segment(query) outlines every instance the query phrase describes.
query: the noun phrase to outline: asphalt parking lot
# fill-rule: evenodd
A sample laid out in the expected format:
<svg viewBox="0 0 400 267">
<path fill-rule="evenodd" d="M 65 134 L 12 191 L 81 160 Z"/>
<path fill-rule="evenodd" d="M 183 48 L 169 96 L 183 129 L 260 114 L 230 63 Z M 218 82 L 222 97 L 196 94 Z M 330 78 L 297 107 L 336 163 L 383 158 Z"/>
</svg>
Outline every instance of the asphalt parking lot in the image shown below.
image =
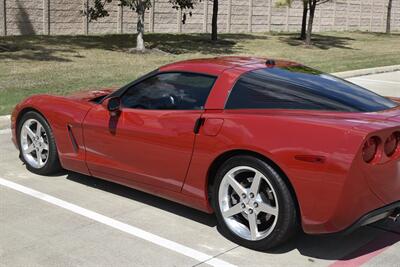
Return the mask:
<svg viewBox="0 0 400 267">
<path fill-rule="evenodd" d="M 270 252 L 256 252 L 240 247 L 224 238 L 218 231 L 214 217 L 163 199 L 115 184 L 79 174 L 68 172 L 52 177 L 46 177 L 35 175 L 27 171 L 18 158 L 18 154 L 10 140 L 11 136 L 10 131 L 0 125 L 0 266 L 7 266 L 169 266 L 344 266 L 399 266 L 400 258 L 400 224 L 389 221 L 383 221 L 360 229 L 348 236 L 312 236 L 300 234 L 286 245 Z M 354 78 L 349 79 L 382 94 L 400 97 L 400 72 L 395 72 Z"/>
</svg>

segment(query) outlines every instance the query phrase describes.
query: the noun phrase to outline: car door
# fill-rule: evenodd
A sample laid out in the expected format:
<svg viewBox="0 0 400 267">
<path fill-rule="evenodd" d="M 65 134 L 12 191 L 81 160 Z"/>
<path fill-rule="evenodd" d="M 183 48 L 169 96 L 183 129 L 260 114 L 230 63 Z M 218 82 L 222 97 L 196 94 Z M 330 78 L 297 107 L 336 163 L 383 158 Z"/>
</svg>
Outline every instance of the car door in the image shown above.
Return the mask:
<svg viewBox="0 0 400 267">
<path fill-rule="evenodd" d="M 140 183 L 176 191 L 181 189 L 191 160 L 195 138 L 194 127 L 201 117 L 208 96 L 216 78 L 201 74 L 178 72 L 169 72 L 156 74 L 128 88 L 121 96 L 121 112 L 116 116 L 112 116 L 104 105 L 98 105 L 89 112 L 84 121 L 84 133 L 86 152 L 86 162 L 92 175 L 112 180 L 128 185 L 134 185 Z"/>
</svg>

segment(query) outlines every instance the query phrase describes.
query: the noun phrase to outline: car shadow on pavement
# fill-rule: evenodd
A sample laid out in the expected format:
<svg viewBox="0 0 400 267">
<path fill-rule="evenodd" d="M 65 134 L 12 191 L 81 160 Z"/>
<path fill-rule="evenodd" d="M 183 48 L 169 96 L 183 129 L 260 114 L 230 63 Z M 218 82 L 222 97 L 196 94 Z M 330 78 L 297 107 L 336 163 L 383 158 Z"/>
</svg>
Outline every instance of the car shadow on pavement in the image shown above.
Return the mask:
<svg viewBox="0 0 400 267">
<path fill-rule="evenodd" d="M 185 206 L 175 202 L 131 188 L 118 184 L 97 178 L 77 173 L 71 172 L 67 172 L 67 179 L 75 182 L 117 195 L 123 197 L 142 203 L 155 207 L 182 217 L 187 218 L 202 224 L 212 227 L 216 227 L 216 220 L 214 216 Z"/>
<path fill-rule="evenodd" d="M 365 226 L 347 235 L 340 234 L 318 235 L 309 235 L 301 233 L 291 241 L 273 251 L 269 251 L 268 253 L 277 254 L 282 254 L 294 250 L 298 250 L 301 255 L 311 258 L 337 261 L 335 260 L 347 261 L 380 251 L 395 244 L 400 241 L 400 234 L 382 229 L 378 229 L 374 225 L 370 226 Z"/>
<path fill-rule="evenodd" d="M 278 248 L 260 253 L 275 254 L 284 254 L 296 250 L 302 255 L 310 258 L 310 263 L 315 259 L 347 261 L 361 256 L 366 255 L 390 246 L 400 241 L 400 224 L 383 221 L 370 226 L 362 227 L 350 234 L 346 235 L 340 234 L 318 235 L 308 235 L 301 232 L 291 240 Z M 97 178 L 67 171 L 66 178 L 72 181 L 104 191 L 148 205 L 157 208 L 211 227 L 216 227 L 219 233 L 229 240 L 217 226 L 216 218 L 214 216 L 156 196 L 118 184 Z"/>
</svg>

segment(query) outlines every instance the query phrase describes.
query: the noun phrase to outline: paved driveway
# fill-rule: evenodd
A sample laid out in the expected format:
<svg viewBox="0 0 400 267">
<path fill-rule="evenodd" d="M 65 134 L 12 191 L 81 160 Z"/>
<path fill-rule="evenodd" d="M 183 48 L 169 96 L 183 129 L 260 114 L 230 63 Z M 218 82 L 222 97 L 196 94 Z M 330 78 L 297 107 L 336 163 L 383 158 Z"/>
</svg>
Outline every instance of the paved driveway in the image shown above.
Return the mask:
<svg viewBox="0 0 400 267">
<path fill-rule="evenodd" d="M 371 75 L 352 78 L 348 79 L 351 81 L 362 86 L 374 91 L 375 92 L 382 95 L 387 96 L 400 97 L 400 71 L 395 72 Z"/>
<path fill-rule="evenodd" d="M 214 217 L 163 199 L 112 183 L 70 172 L 51 177 L 42 177 L 28 172 L 18 158 L 17 152 L 10 141 L 10 131 L 0 129 L 0 266 L 7 266 L 156 266 L 332 266 L 399 266 L 400 258 L 400 225 L 387 221 L 364 227 L 348 236 L 312 236 L 301 234 L 286 245 L 270 253 L 256 252 L 240 247 L 224 238 L 218 231 Z M 354 82 L 359 83 L 389 95 L 400 96 L 396 88 L 400 88 L 399 72 L 391 74 L 384 74 L 350 79 Z"/>
</svg>

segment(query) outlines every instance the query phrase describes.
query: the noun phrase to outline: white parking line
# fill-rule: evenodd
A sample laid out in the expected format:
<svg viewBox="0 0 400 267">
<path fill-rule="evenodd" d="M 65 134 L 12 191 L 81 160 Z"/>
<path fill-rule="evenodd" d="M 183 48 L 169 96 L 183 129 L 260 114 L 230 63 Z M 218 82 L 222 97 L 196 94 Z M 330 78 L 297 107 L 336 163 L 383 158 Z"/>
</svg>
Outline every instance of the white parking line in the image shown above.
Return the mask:
<svg viewBox="0 0 400 267">
<path fill-rule="evenodd" d="M 236 266 L 225 261 L 214 258 L 211 256 L 188 247 L 161 237 L 138 228 L 121 222 L 92 211 L 73 204 L 49 195 L 32 189 L 18 184 L 2 178 L 0 178 L 0 185 L 7 187 L 36 198 L 47 202 L 70 211 L 85 217 L 109 226 L 157 245 L 163 247 L 201 262 L 213 266 L 223 266 L 232 267 Z"/>
<path fill-rule="evenodd" d="M 400 85 L 400 82 L 390 81 L 378 80 L 372 79 L 362 78 L 355 77 L 355 78 L 348 79 L 351 80 L 355 81 L 353 80 L 361 81 L 372 82 L 383 83 L 398 84 Z"/>
</svg>

